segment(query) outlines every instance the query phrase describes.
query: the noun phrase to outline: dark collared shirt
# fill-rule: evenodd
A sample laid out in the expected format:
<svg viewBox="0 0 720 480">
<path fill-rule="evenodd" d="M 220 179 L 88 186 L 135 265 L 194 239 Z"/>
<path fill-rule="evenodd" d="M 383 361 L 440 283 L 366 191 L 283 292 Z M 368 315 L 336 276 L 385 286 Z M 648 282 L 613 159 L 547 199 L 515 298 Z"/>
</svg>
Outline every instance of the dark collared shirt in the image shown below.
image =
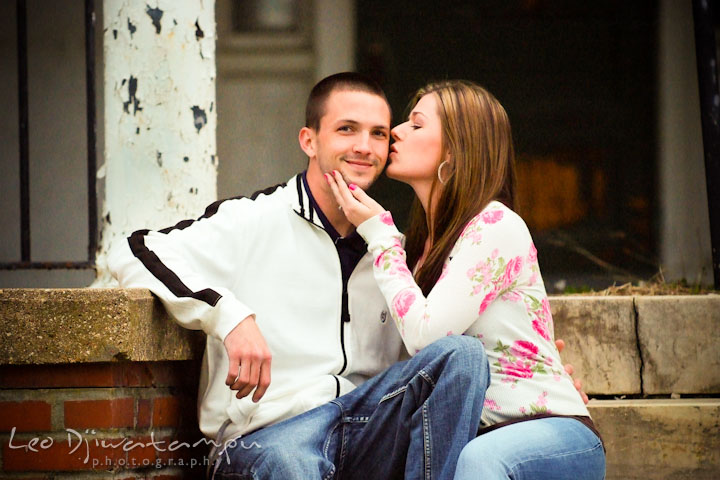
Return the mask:
<svg viewBox="0 0 720 480">
<path fill-rule="evenodd" d="M 306 179 L 306 172 L 304 172 L 302 178 L 313 208 L 316 212 L 325 230 L 333 241 L 337 251 L 341 267 L 343 287 L 342 310 L 342 319 L 347 322 L 351 320 L 348 312 L 347 289 L 347 284 L 350 276 L 362 257 L 363 257 L 367 250 L 367 245 L 360 235 L 355 231 L 345 237 L 341 237 L 329 221 L 316 202 L 313 196 Z"/>
</svg>

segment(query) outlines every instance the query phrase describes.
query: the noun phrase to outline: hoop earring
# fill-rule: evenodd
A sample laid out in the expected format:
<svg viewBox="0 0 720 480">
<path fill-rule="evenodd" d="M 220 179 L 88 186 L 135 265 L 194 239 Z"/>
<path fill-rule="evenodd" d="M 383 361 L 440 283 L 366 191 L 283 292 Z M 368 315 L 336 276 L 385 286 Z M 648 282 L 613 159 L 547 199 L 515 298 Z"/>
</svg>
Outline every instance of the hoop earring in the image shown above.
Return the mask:
<svg viewBox="0 0 720 480">
<path fill-rule="evenodd" d="M 447 180 L 443 180 L 442 177 L 441 172 L 443 168 L 446 164 L 449 165 L 449 160 L 444 160 L 439 166 L 437 172 L 437 176 L 440 183 L 444 185 L 445 184 Z M 451 177 L 453 172 L 452 171 L 448 177 L 449 180 L 450 175 Z"/>
</svg>

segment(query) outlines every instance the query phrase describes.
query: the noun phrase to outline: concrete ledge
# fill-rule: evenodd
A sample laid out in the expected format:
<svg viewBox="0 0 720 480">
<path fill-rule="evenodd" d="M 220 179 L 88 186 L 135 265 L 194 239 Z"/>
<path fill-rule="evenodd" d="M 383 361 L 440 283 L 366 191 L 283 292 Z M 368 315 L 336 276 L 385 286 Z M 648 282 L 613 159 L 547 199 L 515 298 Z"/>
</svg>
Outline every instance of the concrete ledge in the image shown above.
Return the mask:
<svg viewBox="0 0 720 480">
<path fill-rule="evenodd" d="M 642 373 L 644 394 L 693 393 L 720 393 L 720 294 L 706 296 L 681 296 L 635 297 L 638 320 L 639 344 L 644 362 Z"/>
<path fill-rule="evenodd" d="M 596 425 L 604 440 L 607 452 L 607 479 L 639 480 L 672 479 L 716 480 L 720 471 L 720 399 L 680 399 L 676 400 L 617 400 L 591 401 L 589 409 Z"/>
<path fill-rule="evenodd" d="M 204 343 L 204 334 L 183 329 L 170 320 L 160 302 L 145 289 L 0 289 L 0 364 L 47 364 L 104 362 L 118 360 L 146 361 L 181 360 L 200 358 Z"/>
<path fill-rule="evenodd" d="M 642 389 L 640 372 L 641 368 L 641 359 L 637 341 L 633 297 L 623 296 L 608 297 L 588 296 L 550 297 L 550 304 L 554 319 L 555 337 L 563 339 L 566 343 L 566 349 L 562 355 L 563 362 L 572 364 L 575 368 L 575 377 L 582 380 L 584 390 L 589 394 L 640 394 Z"/>
</svg>

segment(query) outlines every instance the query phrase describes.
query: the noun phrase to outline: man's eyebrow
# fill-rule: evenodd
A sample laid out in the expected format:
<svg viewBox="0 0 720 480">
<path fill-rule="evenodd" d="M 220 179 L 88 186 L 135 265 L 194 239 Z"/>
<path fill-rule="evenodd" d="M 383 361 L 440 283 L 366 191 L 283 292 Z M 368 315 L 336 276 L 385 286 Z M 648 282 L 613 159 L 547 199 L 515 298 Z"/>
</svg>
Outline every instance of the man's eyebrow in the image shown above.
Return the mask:
<svg viewBox="0 0 720 480">
<path fill-rule="evenodd" d="M 360 122 L 350 119 L 341 119 L 336 123 L 341 124 L 361 125 L 360 124 Z M 389 131 L 390 127 L 387 125 L 376 125 L 371 128 L 372 129 L 380 129 Z"/>
</svg>

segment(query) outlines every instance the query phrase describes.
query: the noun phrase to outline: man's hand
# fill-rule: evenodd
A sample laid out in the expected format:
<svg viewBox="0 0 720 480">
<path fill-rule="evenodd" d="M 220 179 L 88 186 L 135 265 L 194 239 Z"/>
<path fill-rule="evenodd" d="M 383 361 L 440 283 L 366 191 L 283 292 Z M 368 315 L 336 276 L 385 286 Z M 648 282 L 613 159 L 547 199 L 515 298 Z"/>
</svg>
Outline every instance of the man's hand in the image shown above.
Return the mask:
<svg viewBox="0 0 720 480">
<path fill-rule="evenodd" d="M 242 398 L 248 395 L 251 391 L 256 390 L 252 398 L 253 402 L 258 402 L 265 393 L 270 383 L 271 353 L 262 334 L 257 326 L 253 316 L 248 316 L 229 333 L 223 341 L 228 355 L 229 363 L 228 375 L 225 383 L 233 390 L 238 390 L 236 397 Z"/>
<path fill-rule="evenodd" d="M 584 403 L 588 405 L 589 399 L 586 393 L 582 389 L 582 384 L 581 380 L 577 379 L 573 379 L 574 386 L 579 393 Z M 558 350 L 560 353 L 565 347 L 565 342 L 558 338 L 555 342 Z M 573 366 L 570 364 L 565 364 L 564 367 L 565 371 L 572 377 L 574 370 Z"/>
</svg>

